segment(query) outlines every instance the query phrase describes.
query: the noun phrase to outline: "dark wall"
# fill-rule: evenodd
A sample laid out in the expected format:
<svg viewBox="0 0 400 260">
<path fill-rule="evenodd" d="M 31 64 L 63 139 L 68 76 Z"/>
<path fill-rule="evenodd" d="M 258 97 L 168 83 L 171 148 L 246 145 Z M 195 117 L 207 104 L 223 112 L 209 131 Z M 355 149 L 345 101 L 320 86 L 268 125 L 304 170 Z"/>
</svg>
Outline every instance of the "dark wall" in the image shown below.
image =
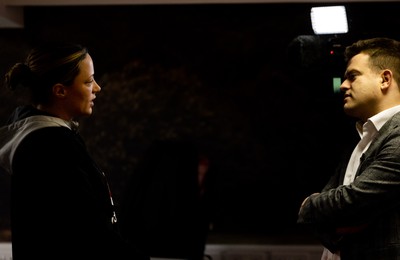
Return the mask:
<svg viewBox="0 0 400 260">
<path fill-rule="evenodd" d="M 333 42 L 345 44 L 357 39 L 372 36 L 387 36 L 400 38 L 397 28 L 400 22 L 395 11 L 400 7 L 400 3 L 379 3 L 346 4 L 350 23 L 350 34 L 318 37 L 313 35 L 310 20 L 310 4 L 141 5 L 131 6 L 29 7 L 25 9 L 25 29 L 0 29 L 1 74 L 12 64 L 24 58 L 28 49 L 41 41 L 64 40 L 81 43 L 89 47 L 95 63 L 96 77 L 103 89 L 98 96 L 93 116 L 81 122 L 81 130 L 93 154 L 108 174 L 118 207 L 128 177 L 132 174 L 140 157 L 156 139 L 183 139 L 195 143 L 212 161 L 214 179 L 214 232 L 250 233 L 268 235 L 299 232 L 296 225 L 297 210 L 304 197 L 310 193 L 319 191 L 332 172 L 344 148 L 353 138 L 353 122 L 342 114 L 339 95 L 332 92 L 332 76 L 341 76 L 344 66 L 341 61 L 341 53 L 333 57 L 328 54 Z M 3 108 L 0 115 L 2 122 L 19 100 L 2 90 L 1 100 Z"/>
</svg>

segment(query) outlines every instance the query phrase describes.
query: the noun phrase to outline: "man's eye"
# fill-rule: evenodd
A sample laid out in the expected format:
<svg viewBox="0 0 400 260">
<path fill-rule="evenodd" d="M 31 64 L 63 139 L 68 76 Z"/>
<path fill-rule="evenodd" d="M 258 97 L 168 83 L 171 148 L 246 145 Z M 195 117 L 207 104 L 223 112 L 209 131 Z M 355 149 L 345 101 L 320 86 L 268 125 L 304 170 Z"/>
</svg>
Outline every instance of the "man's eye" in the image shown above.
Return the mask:
<svg viewBox="0 0 400 260">
<path fill-rule="evenodd" d="M 356 77 L 357 76 L 353 74 L 349 74 L 348 76 L 347 74 L 347 79 L 351 81 L 354 81 Z"/>
</svg>

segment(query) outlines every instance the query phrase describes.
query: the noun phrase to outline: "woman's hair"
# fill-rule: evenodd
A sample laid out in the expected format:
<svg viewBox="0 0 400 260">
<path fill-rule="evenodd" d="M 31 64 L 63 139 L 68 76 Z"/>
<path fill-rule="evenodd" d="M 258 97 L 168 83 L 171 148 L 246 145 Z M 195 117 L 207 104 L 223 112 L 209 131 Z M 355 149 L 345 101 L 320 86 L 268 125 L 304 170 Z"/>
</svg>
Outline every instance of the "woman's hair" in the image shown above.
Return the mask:
<svg viewBox="0 0 400 260">
<path fill-rule="evenodd" d="M 87 48 L 77 44 L 65 43 L 49 43 L 32 49 L 29 54 L 24 63 L 18 62 L 5 74 L 5 86 L 14 91 L 17 87 L 22 86 L 28 88 L 31 93 L 32 102 L 35 104 L 45 104 L 49 102 L 52 94 L 52 88 L 55 84 L 60 83 L 66 86 L 72 85 L 75 78 L 79 73 L 79 66 L 81 62 L 86 56 L 88 52 Z"/>
</svg>

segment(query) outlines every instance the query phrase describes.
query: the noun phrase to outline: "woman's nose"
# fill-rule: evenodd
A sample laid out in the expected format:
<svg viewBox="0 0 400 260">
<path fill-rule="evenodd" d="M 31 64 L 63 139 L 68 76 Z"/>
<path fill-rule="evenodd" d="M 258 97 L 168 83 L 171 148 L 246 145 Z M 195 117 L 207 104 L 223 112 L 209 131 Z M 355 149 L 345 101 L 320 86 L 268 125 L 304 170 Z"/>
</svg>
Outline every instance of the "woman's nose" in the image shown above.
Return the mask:
<svg viewBox="0 0 400 260">
<path fill-rule="evenodd" d="M 99 84 L 95 81 L 94 92 L 100 92 L 101 90 L 101 88 Z"/>
</svg>

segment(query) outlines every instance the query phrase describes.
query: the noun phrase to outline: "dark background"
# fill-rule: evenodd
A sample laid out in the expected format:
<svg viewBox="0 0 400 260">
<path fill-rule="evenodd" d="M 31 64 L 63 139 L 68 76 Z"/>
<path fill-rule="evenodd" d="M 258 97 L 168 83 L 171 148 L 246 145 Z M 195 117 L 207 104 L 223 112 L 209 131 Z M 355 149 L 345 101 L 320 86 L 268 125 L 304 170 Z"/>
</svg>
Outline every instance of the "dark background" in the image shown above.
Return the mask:
<svg viewBox="0 0 400 260">
<path fill-rule="evenodd" d="M 349 34 L 314 36 L 311 25 L 310 8 L 321 4 L 218 4 L 103 6 L 26 7 L 24 29 L 0 29 L 0 72 L 3 76 L 10 66 L 25 58 L 29 49 L 42 41 L 63 40 L 81 43 L 88 47 L 95 63 L 96 78 L 103 88 L 95 103 L 94 113 L 90 118 L 81 121 L 81 131 L 93 155 L 108 175 L 117 206 L 120 202 L 127 178 L 132 174 L 140 157 L 156 139 L 182 139 L 194 143 L 210 158 L 213 178 L 213 201 L 214 205 L 212 234 L 271 237 L 284 235 L 283 243 L 289 238 L 308 233 L 296 225 L 297 211 L 304 197 L 313 192 L 319 191 L 332 173 L 345 147 L 354 140 L 355 132 L 352 120 L 343 116 L 340 95 L 333 92 L 332 77 L 341 77 L 345 68 L 342 59 L 342 48 L 357 39 L 375 36 L 386 36 L 400 39 L 398 12 L 400 3 L 394 2 L 360 3 L 345 3 L 349 20 Z M 13 95 L 2 88 L 0 99 L 1 104 L 0 119 L 3 123 L 16 104 L 22 103 L 22 94 Z M 2 175 L 2 198 L 7 198 L 7 177 Z M 2 199 L 1 214 L 6 217 L 8 205 L 7 199 Z M 2 216 L 1 226 L 7 229 L 7 218 Z"/>
</svg>

